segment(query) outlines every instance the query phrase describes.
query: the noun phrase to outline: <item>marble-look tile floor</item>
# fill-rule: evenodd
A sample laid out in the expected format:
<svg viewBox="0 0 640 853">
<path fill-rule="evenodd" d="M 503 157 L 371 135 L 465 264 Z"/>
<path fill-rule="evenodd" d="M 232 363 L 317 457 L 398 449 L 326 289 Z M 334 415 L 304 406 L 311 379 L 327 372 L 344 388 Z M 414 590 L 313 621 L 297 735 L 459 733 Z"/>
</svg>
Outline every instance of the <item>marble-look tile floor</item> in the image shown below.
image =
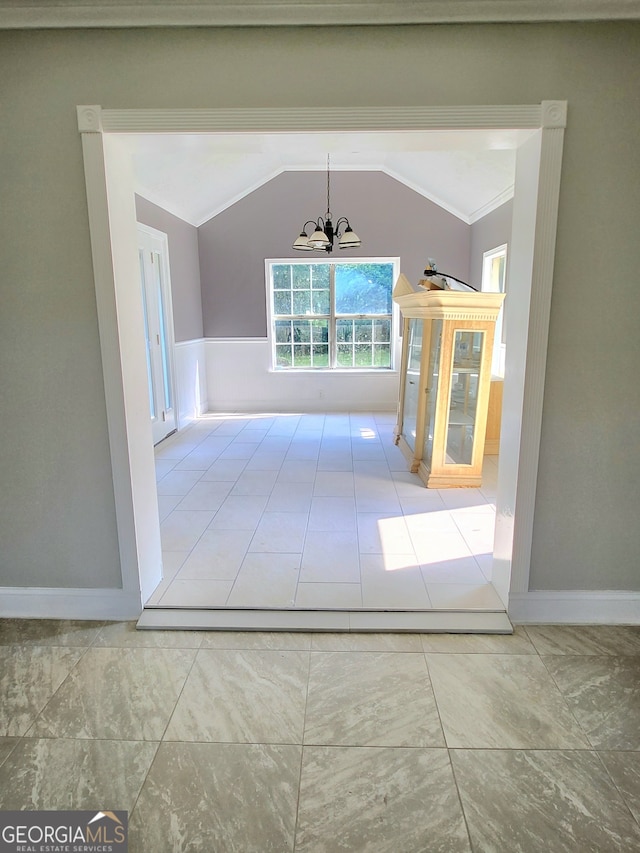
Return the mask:
<svg viewBox="0 0 640 853">
<path fill-rule="evenodd" d="M 500 610 L 504 609 L 489 580 L 492 558 L 498 457 L 485 457 L 482 488 L 429 490 L 408 470 L 406 460 L 393 442 L 394 413 L 349 413 L 344 414 L 206 415 L 156 447 L 157 483 L 165 577 L 146 604 L 151 606 L 353 610 Z"/>
<path fill-rule="evenodd" d="M 0 810 L 122 809 L 129 812 L 131 853 L 484 853 L 631 853 L 640 850 L 640 627 L 516 626 L 513 635 L 381 634 L 137 631 L 133 623 L 0 620 Z"/>
</svg>

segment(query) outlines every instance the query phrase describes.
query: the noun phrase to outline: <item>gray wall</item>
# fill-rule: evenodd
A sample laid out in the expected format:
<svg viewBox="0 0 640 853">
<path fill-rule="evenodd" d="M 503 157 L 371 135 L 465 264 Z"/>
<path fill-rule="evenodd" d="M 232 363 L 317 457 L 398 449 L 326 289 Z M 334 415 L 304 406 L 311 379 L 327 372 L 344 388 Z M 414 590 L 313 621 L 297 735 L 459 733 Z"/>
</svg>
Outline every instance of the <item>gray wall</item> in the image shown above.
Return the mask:
<svg viewBox="0 0 640 853">
<path fill-rule="evenodd" d="M 326 211 L 326 171 L 312 172 L 285 172 L 199 227 L 200 264 L 202 279 L 202 295 L 205 337 L 264 337 L 266 333 L 265 280 L 264 258 L 327 258 L 324 252 L 304 253 L 293 251 L 291 247 L 306 220 L 324 215 Z M 381 172 L 332 172 L 331 179 L 331 205 L 335 223 L 340 216 L 347 216 L 353 229 L 363 241 L 359 249 L 339 250 L 335 244 L 333 256 L 340 258 L 382 256 L 400 256 L 402 270 L 412 282 L 418 282 L 429 256 L 435 256 L 442 268 L 466 280 L 469 270 L 470 227 L 419 194 Z"/>
<path fill-rule="evenodd" d="M 291 107 L 537 103 L 544 99 L 567 98 L 569 105 L 560 206 L 537 498 L 534 521 L 531 585 L 533 589 L 639 589 L 640 525 L 636 522 L 640 468 L 638 288 L 640 199 L 640 25 L 628 22 L 612 24 L 469 25 L 341 28 L 12 31 L 0 33 L 0 94 L 5 116 L 0 133 L 0 271 L 0 364 L 3 438 L 0 448 L 0 555 L 2 584 L 116 586 L 119 581 L 115 519 L 80 137 L 77 131 L 75 104 L 101 104 L 107 107 Z M 329 69 L 335 85 L 314 85 Z"/>
<path fill-rule="evenodd" d="M 469 282 L 480 291 L 482 282 L 483 253 L 510 242 L 511 236 L 513 201 L 509 201 L 476 222 L 471 227 L 470 272 Z"/>
<path fill-rule="evenodd" d="M 175 339 L 179 342 L 201 338 L 203 334 L 202 310 L 197 228 L 136 194 L 136 214 L 139 222 L 166 233 L 168 239 Z"/>
</svg>

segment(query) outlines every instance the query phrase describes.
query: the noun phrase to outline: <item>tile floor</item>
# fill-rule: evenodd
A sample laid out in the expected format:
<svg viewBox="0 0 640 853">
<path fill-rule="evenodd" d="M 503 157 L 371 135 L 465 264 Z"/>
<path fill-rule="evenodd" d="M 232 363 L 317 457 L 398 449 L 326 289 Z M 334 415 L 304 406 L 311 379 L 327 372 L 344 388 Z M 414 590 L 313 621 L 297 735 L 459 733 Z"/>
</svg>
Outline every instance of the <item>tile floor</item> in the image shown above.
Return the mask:
<svg viewBox="0 0 640 853">
<path fill-rule="evenodd" d="M 147 604 L 158 606 L 358 610 L 503 609 L 490 583 L 498 457 L 486 457 L 482 489 L 428 490 L 407 468 L 407 462 L 393 442 L 395 413 L 353 413 L 349 414 L 207 415 L 155 448 L 165 578 Z"/>
<path fill-rule="evenodd" d="M 129 812 L 131 853 L 493 853 L 631 853 L 640 850 L 640 627 L 517 626 L 513 635 L 244 633 L 135 631 L 133 623 L 109 623 L 0 620 L 0 809 L 123 809 Z"/>
</svg>

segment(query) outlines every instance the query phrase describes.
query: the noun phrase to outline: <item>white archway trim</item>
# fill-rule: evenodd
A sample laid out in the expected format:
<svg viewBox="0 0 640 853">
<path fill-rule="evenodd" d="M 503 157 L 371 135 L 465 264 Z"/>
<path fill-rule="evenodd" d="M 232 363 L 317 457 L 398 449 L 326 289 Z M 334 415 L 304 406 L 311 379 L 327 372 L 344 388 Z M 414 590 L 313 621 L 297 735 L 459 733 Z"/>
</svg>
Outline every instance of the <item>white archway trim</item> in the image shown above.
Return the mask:
<svg viewBox="0 0 640 853">
<path fill-rule="evenodd" d="M 494 584 L 506 605 L 510 589 L 517 594 L 528 593 L 530 560 L 551 297 L 563 137 L 566 120 L 566 101 L 545 101 L 538 105 L 433 107 L 392 107 L 343 109 L 103 110 L 98 106 L 78 106 L 78 127 L 82 136 L 101 344 L 124 588 L 142 590 L 142 602 L 153 590 L 159 570 L 159 537 L 150 436 L 145 450 L 146 433 L 150 431 L 144 408 L 129 405 L 141 388 L 142 346 L 135 343 L 135 318 L 128 317 L 123 299 L 127 275 L 128 250 L 126 230 L 135 231 L 132 178 L 125 163 L 108 162 L 109 157 L 119 158 L 116 133 L 313 131 L 526 128 L 540 131 L 533 154 L 539 159 L 525 201 L 534 212 L 514 222 L 514 231 L 521 228 L 521 278 L 531 295 L 523 317 L 521 357 L 505 381 L 505 397 L 512 409 L 505 414 L 512 432 L 513 450 L 501 468 L 498 502 L 497 547 Z M 130 375 L 129 359 L 140 368 Z M 516 199 L 519 191 L 516 175 Z"/>
<path fill-rule="evenodd" d="M 517 491 L 518 497 L 516 522 L 514 531 L 511 582 L 511 591 L 520 593 L 529 591 L 529 577 L 540 441 L 553 274 L 564 129 L 556 127 L 544 127 L 542 133 L 538 194 L 538 205 L 535 229 L 535 248 L 532 272 L 527 361 L 525 376 L 522 420 L 523 424 Z"/>
<path fill-rule="evenodd" d="M 293 108 L 161 109 L 119 110 L 88 106 L 78 107 L 79 116 L 86 125 L 99 126 L 104 133 L 169 133 L 248 132 L 377 131 L 475 129 L 522 129 L 543 127 L 542 121 L 554 120 L 552 114 L 560 115 L 566 108 L 566 101 L 548 101 L 538 105 L 512 105 L 413 107 Z"/>
<path fill-rule="evenodd" d="M 132 174 L 127 156 L 119 152 L 116 140 L 102 136 L 98 110 L 78 110 L 78 119 L 82 137 L 94 277 L 105 394 L 123 589 L 135 603 L 120 619 L 139 615 L 143 602 L 160 580 L 162 566 L 152 437 L 146 402 L 147 394 L 142 331 L 143 327 L 137 252 L 137 237 Z"/>
</svg>

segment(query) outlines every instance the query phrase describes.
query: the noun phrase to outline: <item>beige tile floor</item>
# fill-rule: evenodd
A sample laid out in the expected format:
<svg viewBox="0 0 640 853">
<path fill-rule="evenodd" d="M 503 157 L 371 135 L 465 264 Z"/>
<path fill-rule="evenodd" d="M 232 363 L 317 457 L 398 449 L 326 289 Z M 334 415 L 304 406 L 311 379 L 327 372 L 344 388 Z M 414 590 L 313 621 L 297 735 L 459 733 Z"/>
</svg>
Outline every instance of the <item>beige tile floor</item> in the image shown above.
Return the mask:
<svg viewBox="0 0 640 853">
<path fill-rule="evenodd" d="M 156 448 L 157 481 L 165 577 L 147 604 L 158 606 L 359 610 L 502 609 L 501 604 L 490 583 L 498 457 L 486 457 L 482 489 L 428 490 L 407 468 L 406 461 L 393 442 L 394 413 L 207 415 Z"/>
<path fill-rule="evenodd" d="M 468 853 L 636 853 L 640 848 L 640 627 L 517 626 L 513 635 L 380 634 L 136 631 L 133 623 L 0 620 L 0 809 L 80 809 L 129 811 L 131 853 Z"/>
</svg>

